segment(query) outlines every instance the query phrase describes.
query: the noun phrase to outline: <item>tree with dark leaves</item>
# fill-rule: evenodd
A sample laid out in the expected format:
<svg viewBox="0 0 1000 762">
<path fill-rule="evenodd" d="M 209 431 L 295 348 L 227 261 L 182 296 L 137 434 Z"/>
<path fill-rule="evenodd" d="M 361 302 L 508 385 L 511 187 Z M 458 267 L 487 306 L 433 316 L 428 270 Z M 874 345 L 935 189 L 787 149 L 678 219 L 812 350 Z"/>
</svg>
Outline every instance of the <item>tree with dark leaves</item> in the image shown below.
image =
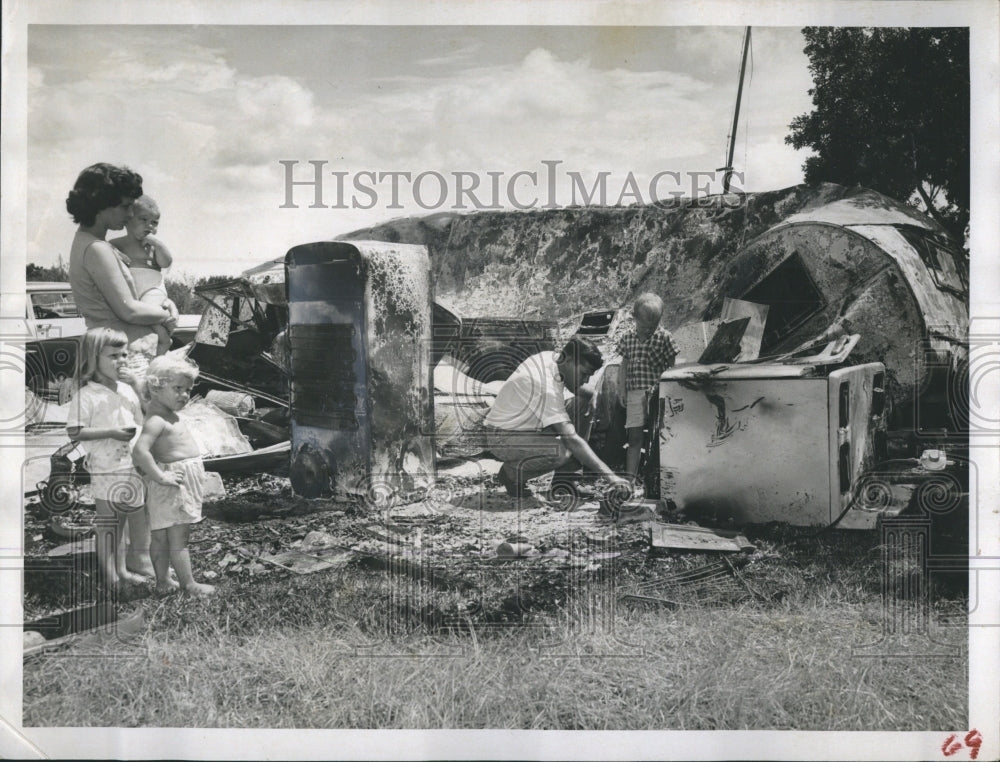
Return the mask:
<svg viewBox="0 0 1000 762">
<path fill-rule="evenodd" d="M 31 263 L 26 263 L 26 281 L 36 282 L 41 281 L 50 281 L 59 282 L 68 280 L 68 272 L 60 256 L 56 265 L 52 266 L 44 267 Z"/>
<path fill-rule="evenodd" d="M 969 221 L 970 94 L 969 71 L 969 35 L 968 28 L 855 28 L 808 27 L 803 30 L 814 86 L 810 91 L 814 111 L 794 118 L 786 142 L 798 149 L 811 147 L 815 152 L 803 165 L 806 183 L 828 181 L 846 185 L 862 185 L 898 199 L 911 201 L 962 241 Z"/>
</svg>

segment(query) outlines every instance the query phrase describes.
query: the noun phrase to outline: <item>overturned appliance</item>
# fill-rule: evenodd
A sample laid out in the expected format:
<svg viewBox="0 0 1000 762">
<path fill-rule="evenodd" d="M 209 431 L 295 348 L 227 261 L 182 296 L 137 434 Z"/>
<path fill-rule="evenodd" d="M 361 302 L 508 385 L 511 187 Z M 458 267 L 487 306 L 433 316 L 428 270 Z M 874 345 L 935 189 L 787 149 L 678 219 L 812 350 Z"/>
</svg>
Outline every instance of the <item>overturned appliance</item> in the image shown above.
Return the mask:
<svg viewBox="0 0 1000 762">
<path fill-rule="evenodd" d="M 426 489 L 433 480 L 435 466 L 433 442 L 433 402 L 430 360 L 432 332 L 430 271 L 427 250 L 422 246 L 361 241 L 343 242 L 334 241 L 304 244 L 290 249 L 285 258 L 289 316 L 288 345 L 290 351 L 292 440 L 290 478 L 294 492 L 309 497 L 363 498 L 376 507 L 385 507 L 392 499 Z"/>
<path fill-rule="evenodd" d="M 817 355 L 809 362 L 685 366 L 665 371 L 659 383 L 658 454 L 660 497 L 689 516 L 741 523 L 779 521 L 802 526 L 831 524 L 853 505 L 866 472 L 886 457 L 886 372 L 881 362 L 831 369 Z M 851 527 L 874 526 L 874 513 L 844 524 Z"/>
</svg>

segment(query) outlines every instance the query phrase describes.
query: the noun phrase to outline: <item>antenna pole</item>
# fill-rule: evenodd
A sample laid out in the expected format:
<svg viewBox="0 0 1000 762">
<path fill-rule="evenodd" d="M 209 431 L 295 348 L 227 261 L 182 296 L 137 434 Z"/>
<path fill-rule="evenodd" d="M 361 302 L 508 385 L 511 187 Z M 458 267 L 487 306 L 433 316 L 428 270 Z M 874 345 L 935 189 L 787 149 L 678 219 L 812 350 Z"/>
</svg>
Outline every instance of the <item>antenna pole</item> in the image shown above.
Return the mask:
<svg viewBox="0 0 1000 762">
<path fill-rule="evenodd" d="M 737 134 L 738 121 L 742 95 L 746 65 L 751 36 L 751 27 L 747 26 L 745 30 L 737 96 L 728 152 L 728 156 L 725 167 L 724 184 L 724 194 L 729 192 L 731 176 L 733 172 L 733 161 L 735 145 Z"/>
</svg>

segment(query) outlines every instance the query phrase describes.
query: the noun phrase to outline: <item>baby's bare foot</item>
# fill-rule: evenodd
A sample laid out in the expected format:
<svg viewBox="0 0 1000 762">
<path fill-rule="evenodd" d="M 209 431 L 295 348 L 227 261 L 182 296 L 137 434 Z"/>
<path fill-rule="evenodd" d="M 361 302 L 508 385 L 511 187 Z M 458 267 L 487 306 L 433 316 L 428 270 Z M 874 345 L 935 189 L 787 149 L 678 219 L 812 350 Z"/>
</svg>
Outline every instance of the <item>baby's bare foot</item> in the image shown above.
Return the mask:
<svg viewBox="0 0 1000 762">
<path fill-rule="evenodd" d="M 121 581 L 132 584 L 141 584 L 149 581 L 148 577 L 137 574 L 127 570 L 118 571 L 118 576 Z"/>
<path fill-rule="evenodd" d="M 199 596 L 205 596 L 213 594 L 216 591 L 214 586 L 202 583 L 192 582 L 184 588 L 186 593 Z"/>
<path fill-rule="evenodd" d="M 126 565 L 127 571 L 146 577 L 151 577 L 155 576 L 154 568 L 150 562 L 144 563 L 137 561 L 133 562 L 130 560 Z"/>
<path fill-rule="evenodd" d="M 177 591 L 180 586 L 175 580 L 169 579 L 165 582 L 161 583 L 158 582 L 155 587 L 155 593 L 158 595 L 168 595 Z"/>
</svg>

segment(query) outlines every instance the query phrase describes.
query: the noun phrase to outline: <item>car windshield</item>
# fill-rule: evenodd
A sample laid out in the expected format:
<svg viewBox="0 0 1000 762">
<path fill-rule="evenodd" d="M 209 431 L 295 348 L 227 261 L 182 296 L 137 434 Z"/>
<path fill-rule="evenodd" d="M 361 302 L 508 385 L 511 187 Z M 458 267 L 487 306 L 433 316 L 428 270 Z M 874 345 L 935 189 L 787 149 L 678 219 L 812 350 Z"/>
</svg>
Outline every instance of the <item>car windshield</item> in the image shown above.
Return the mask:
<svg viewBox="0 0 1000 762">
<path fill-rule="evenodd" d="M 42 292 L 31 294 L 31 301 L 35 317 L 39 319 L 72 318 L 80 316 L 71 291 L 54 291 L 52 292 Z"/>
</svg>

